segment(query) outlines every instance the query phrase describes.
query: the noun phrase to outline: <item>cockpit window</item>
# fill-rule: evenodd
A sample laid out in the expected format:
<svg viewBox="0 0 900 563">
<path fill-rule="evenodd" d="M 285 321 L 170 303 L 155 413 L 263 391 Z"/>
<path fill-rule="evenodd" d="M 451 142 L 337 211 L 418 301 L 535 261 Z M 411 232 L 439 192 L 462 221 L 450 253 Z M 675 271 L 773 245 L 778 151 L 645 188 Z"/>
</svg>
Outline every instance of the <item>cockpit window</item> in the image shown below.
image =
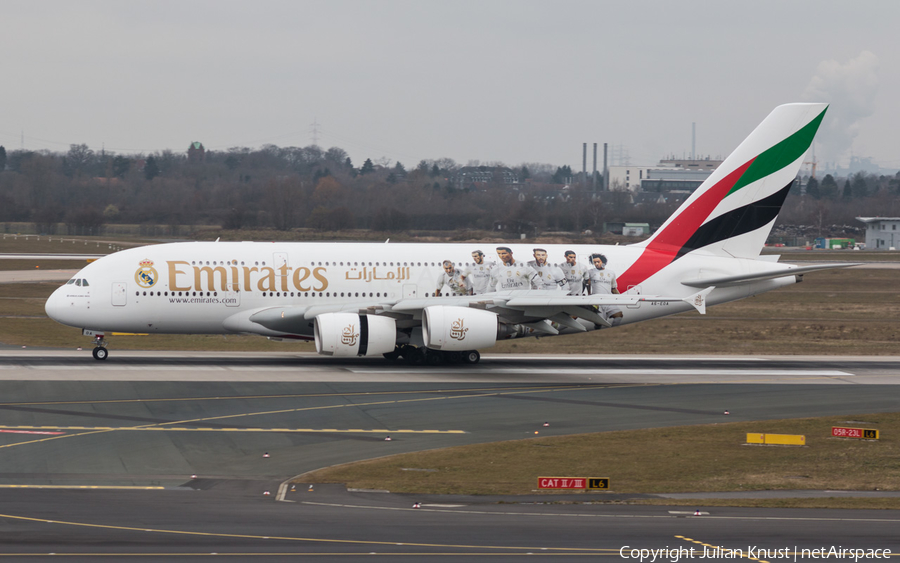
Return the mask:
<svg viewBox="0 0 900 563">
<path fill-rule="evenodd" d="M 89 285 L 88 281 L 86 279 L 82 279 L 82 286 L 84 287 L 88 287 Z"/>
<path fill-rule="evenodd" d="M 80 287 L 81 285 L 82 287 L 82 281 L 83 280 L 80 279 L 76 280 L 76 285 Z"/>
<path fill-rule="evenodd" d="M 66 285 L 70 285 L 75 283 L 76 281 L 75 279 L 71 279 L 66 282 Z"/>
</svg>

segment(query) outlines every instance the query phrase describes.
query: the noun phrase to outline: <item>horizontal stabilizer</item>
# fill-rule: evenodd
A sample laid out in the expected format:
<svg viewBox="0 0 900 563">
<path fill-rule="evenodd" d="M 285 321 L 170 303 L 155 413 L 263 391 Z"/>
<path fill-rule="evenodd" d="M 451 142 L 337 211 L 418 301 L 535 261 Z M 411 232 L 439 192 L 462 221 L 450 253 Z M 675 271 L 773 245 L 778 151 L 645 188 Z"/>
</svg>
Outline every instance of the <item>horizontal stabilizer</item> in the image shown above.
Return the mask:
<svg viewBox="0 0 900 563">
<path fill-rule="evenodd" d="M 713 278 L 705 278 L 685 280 L 681 282 L 683 285 L 691 287 L 706 287 L 710 286 L 723 287 L 727 287 L 759 281 L 784 277 L 794 275 L 801 275 L 812 272 L 836 268 L 845 268 L 860 265 L 860 263 L 842 263 L 840 264 L 832 264 L 797 267 L 772 271 Z"/>
<path fill-rule="evenodd" d="M 706 298 L 716 287 L 710 286 L 703 290 L 681 300 L 695 307 L 699 313 L 705 315 L 706 313 Z"/>
</svg>

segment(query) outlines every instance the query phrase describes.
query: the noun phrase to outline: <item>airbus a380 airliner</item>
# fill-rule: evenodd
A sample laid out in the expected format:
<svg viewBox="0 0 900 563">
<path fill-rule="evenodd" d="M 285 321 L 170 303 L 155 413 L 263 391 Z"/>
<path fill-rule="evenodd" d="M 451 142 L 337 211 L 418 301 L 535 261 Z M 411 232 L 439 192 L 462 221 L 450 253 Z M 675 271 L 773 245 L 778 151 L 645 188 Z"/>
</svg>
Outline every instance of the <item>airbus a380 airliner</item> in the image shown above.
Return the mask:
<svg viewBox="0 0 900 563">
<path fill-rule="evenodd" d="M 648 240 L 628 246 L 542 245 L 550 263 L 565 263 L 565 252 L 571 250 L 582 270 L 592 273 L 591 255 L 603 253 L 610 271 L 619 272 L 616 284 L 620 293 L 536 289 L 534 270 L 526 264 L 535 245 L 510 244 L 497 248 L 474 244 L 241 243 L 205 242 L 163 244 L 120 251 L 89 264 L 50 296 L 45 306 L 49 316 L 94 338 L 94 359 L 107 359 L 106 335 L 111 333 L 256 334 L 273 338 L 314 340 L 320 355 L 403 357 L 413 362 L 479 361 L 479 351 L 501 339 L 578 333 L 660 317 L 748 297 L 800 281 L 804 273 L 836 265 L 798 267 L 759 255 L 826 111 L 827 104 L 815 103 L 779 105 Z M 454 263 L 450 273 L 472 267 L 482 278 L 482 293 L 467 295 L 457 274 L 447 276 L 449 292 L 434 291 L 447 261 Z M 484 251 L 483 264 L 473 264 L 473 251 Z"/>
</svg>

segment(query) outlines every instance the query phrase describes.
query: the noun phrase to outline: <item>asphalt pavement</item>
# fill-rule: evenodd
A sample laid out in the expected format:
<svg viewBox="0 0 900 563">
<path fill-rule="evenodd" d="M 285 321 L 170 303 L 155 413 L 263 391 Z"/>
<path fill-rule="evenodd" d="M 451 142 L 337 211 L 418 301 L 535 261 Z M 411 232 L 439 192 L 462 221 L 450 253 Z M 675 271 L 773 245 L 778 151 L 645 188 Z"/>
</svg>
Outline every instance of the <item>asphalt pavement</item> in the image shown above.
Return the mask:
<svg viewBox="0 0 900 563">
<path fill-rule="evenodd" d="M 287 481 L 310 470 L 351 461 L 448 446 L 543 436 L 741 420 L 754 420 L 900 410 L 900 360 L 893 358 L 771 358 L 487 357 L 474 369 L 443 368 L 433 371 L 365 360 L 341 361 L 301 355 L 258 354 L 122 353 L 101 364 L 85 353 L 26 351 L 0 352 L 0 558 L 149 561 L 228 556 L 233 559 L 293 560 L 299 555 L 352 561 L 366 557 L 518 560 L 528 553 L 546 558 L 599 557 L 630 559 L 631 549 L 696 549 L 681 559 L 699 558 L 704 548 L 742 549 L 741 557 L 767 561 L 792 559 L 794 555 L 763 554 L 750 548 L 801 550 L 835 546 L 900 551 L 900 516 L 896 511 L 761 509 L 621 505 L 615 493 L 511 497 L 413 496 L 304 483 L 292 490 Z M 733 553 L 718 551 L 706 560 L 734 560 Z"/>
</svg>

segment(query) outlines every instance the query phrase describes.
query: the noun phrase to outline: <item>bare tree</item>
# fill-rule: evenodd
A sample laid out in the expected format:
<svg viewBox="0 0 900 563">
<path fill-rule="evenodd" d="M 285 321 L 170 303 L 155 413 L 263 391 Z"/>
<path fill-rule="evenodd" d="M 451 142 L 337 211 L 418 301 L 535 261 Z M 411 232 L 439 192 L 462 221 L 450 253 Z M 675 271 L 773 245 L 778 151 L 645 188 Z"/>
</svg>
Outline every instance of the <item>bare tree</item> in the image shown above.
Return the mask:
<svg viewBox="0 0 900 563">
<path fill-rule="evenodd" d="M 269 204 L 269 213 L 274 227 L 279 230 L 288 230 L 296 226 L 298 208 L 301 204 L 303 184 L 298 177 L 287 177 L 269 180 L 266 186 L 266 198 Z"/>
</svg>

